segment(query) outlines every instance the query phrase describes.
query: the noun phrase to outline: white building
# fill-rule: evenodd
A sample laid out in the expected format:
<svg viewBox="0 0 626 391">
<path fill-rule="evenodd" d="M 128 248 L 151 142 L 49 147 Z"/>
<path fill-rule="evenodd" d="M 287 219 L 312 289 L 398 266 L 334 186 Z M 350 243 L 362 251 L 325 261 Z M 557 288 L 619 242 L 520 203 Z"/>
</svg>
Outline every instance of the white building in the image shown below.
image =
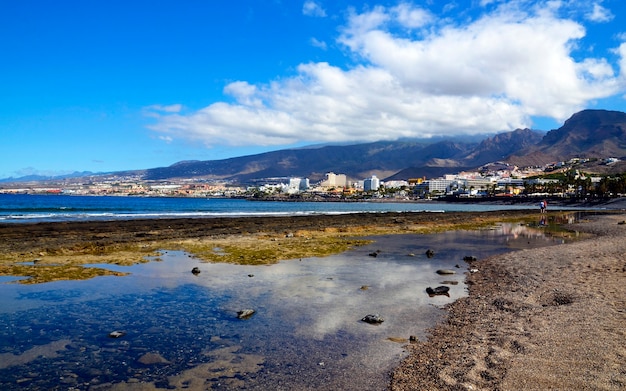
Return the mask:
<svg viewBox="0 0 626 391">
<path fill-rule="evenodd" d="M 370 191 L 376 191 L 379 189 L 380 185 L 380 180 L 374 175 L 370 178 L 368 178 L 364 180 L 363 188 L 365 192 Z"/>
<path fill-rule="evenodd" d="M 325 180 L 321 182 L 320 186 L 325 187 L 346 187 L 347 185 L 347 178 L 345 174 L 336 174 L 332 172 L 326 174 L 326 178 Z"/>
<path fill-rule="evenodd" d="M 396 180 L 392 181 L 387 181 L 383 184 L 385 188 L 397 188 L 408 187 L 409 185 L 409 183 L 407 181 L 403 180 Z"/>
<path fill-rule="evenodd" d="M 289 186 L 288 192 L 291 193 L 297 193 L 301 191 L 306 191 L 309 187 L 309 179 L 307 178 L 290 178 L 289 182 Z"/>
<path fill-rule="evenodd" d="M 459 181 L 455 179 L 432 179 L 423 182 L 415 187 L 415 192 L 420 195 L 430 194 L 434 193 L 443 194 L 447 194 L 462 187 L 464 183 L 459 183 Z"/>
</svg>

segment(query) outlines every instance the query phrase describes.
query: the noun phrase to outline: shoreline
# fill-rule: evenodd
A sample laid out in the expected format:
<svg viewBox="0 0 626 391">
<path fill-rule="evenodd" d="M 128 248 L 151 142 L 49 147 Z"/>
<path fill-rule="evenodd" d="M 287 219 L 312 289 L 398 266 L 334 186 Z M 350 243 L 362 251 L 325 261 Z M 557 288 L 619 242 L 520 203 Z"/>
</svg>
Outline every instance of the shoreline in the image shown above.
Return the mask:
<svg viewBox="0 0 626 391">
<path fill-rule="evenodd" d="M 517 251 L 494 257 L 470 262 L 470 267 L 478 271 L 467 276 L 469 295 L 446 306 L 447 317 L 430 331 L 428 340 L 407 345 L 408 356 L 391 375 L 390 390 L 568 390 L 621 390 L 626 388 L 626 328 L 626 276 L 625 243 L 626 227 L 623 214 L 589 216 L 585 221 L 568 225 L 569 229 L 595 235 L 591 238 L 555 246 Z"/>
<path fill-rule="evenodd" d="M 467 276 L 469 295 L 446 306 L 445 319 L 431 330 L 427 340 L 407 345 L 408 355 L 390 375 L 389 390 L 462 390 L 623 389 L 626 385 L 626 370 L 623 366 L 626 354 L 626 333 L 623 326 L 626 322 L 626 261 L 622 258 L 626 251 L 626 224 L 620 224 L 626 217 L 622 212 L 614 211 L 589 211 L 585 221 L 571 224 L 566 228 L 591 234 L 595 237 L 561 245 L 516 251 L 499 256 L 470 262 L 470 267 L 479 270 Z M 366 213 L 342 215 L 224 218 L 197 218 L 15 224 L 0 224 L 0 255 L 10 252 L 18 254 L 25 260 L 41 251 L 70 250 L 87 243 L 103 247 L 124 243 L 145 243 L 168 239 L 195 239 L 245 237 L 266 233 L 281 235 L 299 230 L 322 231 L 335 235 L 360 227 L 367 233 L 377 227 L 402 232 L 412 226 L 428 226 L 434 229 L 468 229 L 493 222 L 539 217 L 538 211 L 520 210 L 503 210 L 490 212 L 448 212 L 434 216 L 429 212 Z M 561 214 L 552 210 L 548 215 L 555 219 Z"/>
</svg>

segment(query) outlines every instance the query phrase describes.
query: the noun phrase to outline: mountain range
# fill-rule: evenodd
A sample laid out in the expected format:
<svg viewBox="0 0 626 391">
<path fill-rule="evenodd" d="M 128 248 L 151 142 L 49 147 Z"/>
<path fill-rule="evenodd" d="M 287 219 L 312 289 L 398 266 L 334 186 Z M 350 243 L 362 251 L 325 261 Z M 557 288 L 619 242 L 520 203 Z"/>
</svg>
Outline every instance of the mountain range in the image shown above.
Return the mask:
<svg viewBox="0 0 626 391">
<path fill-rule="evenodd" d="M 422 140 L 410 141 L 382 141 L 355 145 L 327 146 L 282 150 L 221 160 L 180 162 L 168 167 L 150 169 L 142 172 L 143 178 L 151 180 L 198 177 L 210 179 L 220 179 L 243 183 L 249 183 L 259 179 L 283 177 L 308 177 L 312 182 L 323 178 L 327 172 L 342 173 L 353 179 L 361 179 L 375 175 L 386 180 L 436 176 L 477 168 L 488 163 L 499 161 L 520 166 L 540 166 L 577 157 L 590 158 L 626 158 L 626 113 L 606 110 L 585 110 L 575 114 L 559 128 L 546 132 L 528 129 L 520 129 L 487 137 L 481 141 L 466 141 L 447 139 L 435 141 Z M 596 164 L 593 170 L 608 172 L 607 167 Z M 619 164 L 612 166 L 613 170 L 626 168 Z"/>
<path fill-rule="evenodd" d="M 611 158 L 626 159 L 626 113 L 606 110 L 585 110 L 575 114 L 565 122 L 562 127 L 546 132 L 528 129 L 519 129 L 485 138 L 480 141 L 455 139 L 387 141 L 350 145 L 329 145 L 295 149 L 288 149 L 252 155 L 219 160 L 195 161 L 182 161 L 166 167 L 110 173 L 106 175 L 139 177 L 144 180 L 172 180 L 186 178 L 225 180 L 236 183 L 247 184 L 272 178 L 297 177 L 307 177 L 313 182 L 324 178 L 327 172 L 343 174 L 354 181 L 375 175 L 385 180 L 425 177 L 430 178 L 449 173 L 475 169 L 492 162 L 503 162 L 522 167 L 531 166 L 540 166 L 573 158 Z M 585 167 L 590 172 L 606 173 L 626 172 L 626 163 L 620 162 L 609 167 L 596 162 Z"/>
</svg>

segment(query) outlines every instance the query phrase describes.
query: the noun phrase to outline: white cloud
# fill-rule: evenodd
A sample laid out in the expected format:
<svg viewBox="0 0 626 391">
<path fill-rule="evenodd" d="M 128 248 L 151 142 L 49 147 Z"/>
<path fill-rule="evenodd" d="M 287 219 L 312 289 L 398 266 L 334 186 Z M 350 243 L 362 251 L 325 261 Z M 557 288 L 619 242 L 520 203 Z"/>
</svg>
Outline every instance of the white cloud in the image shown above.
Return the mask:
<svg viewBox="0 0 626 391">
<path fill-rule="evenodd" d="M 310 41 L 312 46 L 319 48 L 323 50 L 327 50 L 327 46 L 326 42 L 322 41 L 319 40 L 315 38 L 311 38 L 311 40 Z"/>
<path fill-rule="evenodd" d="M 326 17 L 326 12 L 322 7 L 321 5 L 314 1 L 310 0 L 308 0 L 303 4 L 303 8 L 302 11 L 304 15 L 316 17 Z"/>
<path fill-rule="evenodd" d="M 182 109 L 182 105 L 180 104 L 173 104 L 171 105 L 152 105 L 147 107 L 147 109 L 155 111 L 163 112 L 172 113 L 180 112 Z"/>
<path fill-rule="evenodd" d="M 410 4 L 406 3 L 402 3 L 392 9 L 392 12 L 396 18 L 399 23 L 403 26 L 409 28 L 418 28 L 422 27 L 432 20 L 433 18 L 430 12 L 421 8 L 414 7 Z"/>
<path fill-rule="evenodd" d="M 607 9 L 602 6 L 602 5 L 598 3 L 594 3 L 591 12 L 587 13 L 587 18 L 592 21 L 597 22 L 607 22 L 613 19 L 614 15 Z"/>
<path fill-rule="evenodd" d="M 615 50 L 620 59 L 615 65 L 604 58 L 573 59 L 572 51 L 587 33 L 582 23 L 556 16 L 563 4 L 555 2 L 527 10 L 508 2 L 477 18 L 463 23 L 437 18 L 427 11 L 405 3 L 389 8 L 377 6 L 364 13 L 351 12 L 338 40 L 358 62 L 347 70 L 324 62 L 301 64 L 295 76 L 256 86 L 241 80 L 226 86 L 223 92 L 234 99 L 233 103 L 219 102 L 187 115 L 178 112 L 159 115 L 152 129 L 168 136 L 198 140 L 208 145 L 281 145 L 299 142 L 368 141 L 406 137 L 426 137 L 443 134 L 471 134 L 502 131 L 531 126 L 531 116 L 551 117 L 561 121 L 583 108 L 591 101 L 623 93 L 626 67 L 626 44 Z"/>
</svg>

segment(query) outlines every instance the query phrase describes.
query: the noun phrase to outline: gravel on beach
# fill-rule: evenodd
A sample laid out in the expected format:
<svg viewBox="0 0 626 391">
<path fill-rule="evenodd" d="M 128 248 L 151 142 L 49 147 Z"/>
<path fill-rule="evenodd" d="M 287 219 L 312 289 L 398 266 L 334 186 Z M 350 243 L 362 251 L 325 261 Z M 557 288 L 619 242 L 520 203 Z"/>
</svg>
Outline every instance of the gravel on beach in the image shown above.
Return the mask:
<svg viewBox="0 0 626 391">
<path fill-rule="evenodd" d="M 626 233 L 625 214 L 592 216 L 567 228 L 594 235 L 590 238 L 555 246 L 524 250 L 473 262 L 470 267 L 477 271 L 468 275 L 469 296 L 458 300 L 447 307 L 448 315 L 446 320 L 431 330 L 429 340 L 408 345 L 409 355 L 392 374 L 390 390 L 626 390 Z"/>
</svg>

